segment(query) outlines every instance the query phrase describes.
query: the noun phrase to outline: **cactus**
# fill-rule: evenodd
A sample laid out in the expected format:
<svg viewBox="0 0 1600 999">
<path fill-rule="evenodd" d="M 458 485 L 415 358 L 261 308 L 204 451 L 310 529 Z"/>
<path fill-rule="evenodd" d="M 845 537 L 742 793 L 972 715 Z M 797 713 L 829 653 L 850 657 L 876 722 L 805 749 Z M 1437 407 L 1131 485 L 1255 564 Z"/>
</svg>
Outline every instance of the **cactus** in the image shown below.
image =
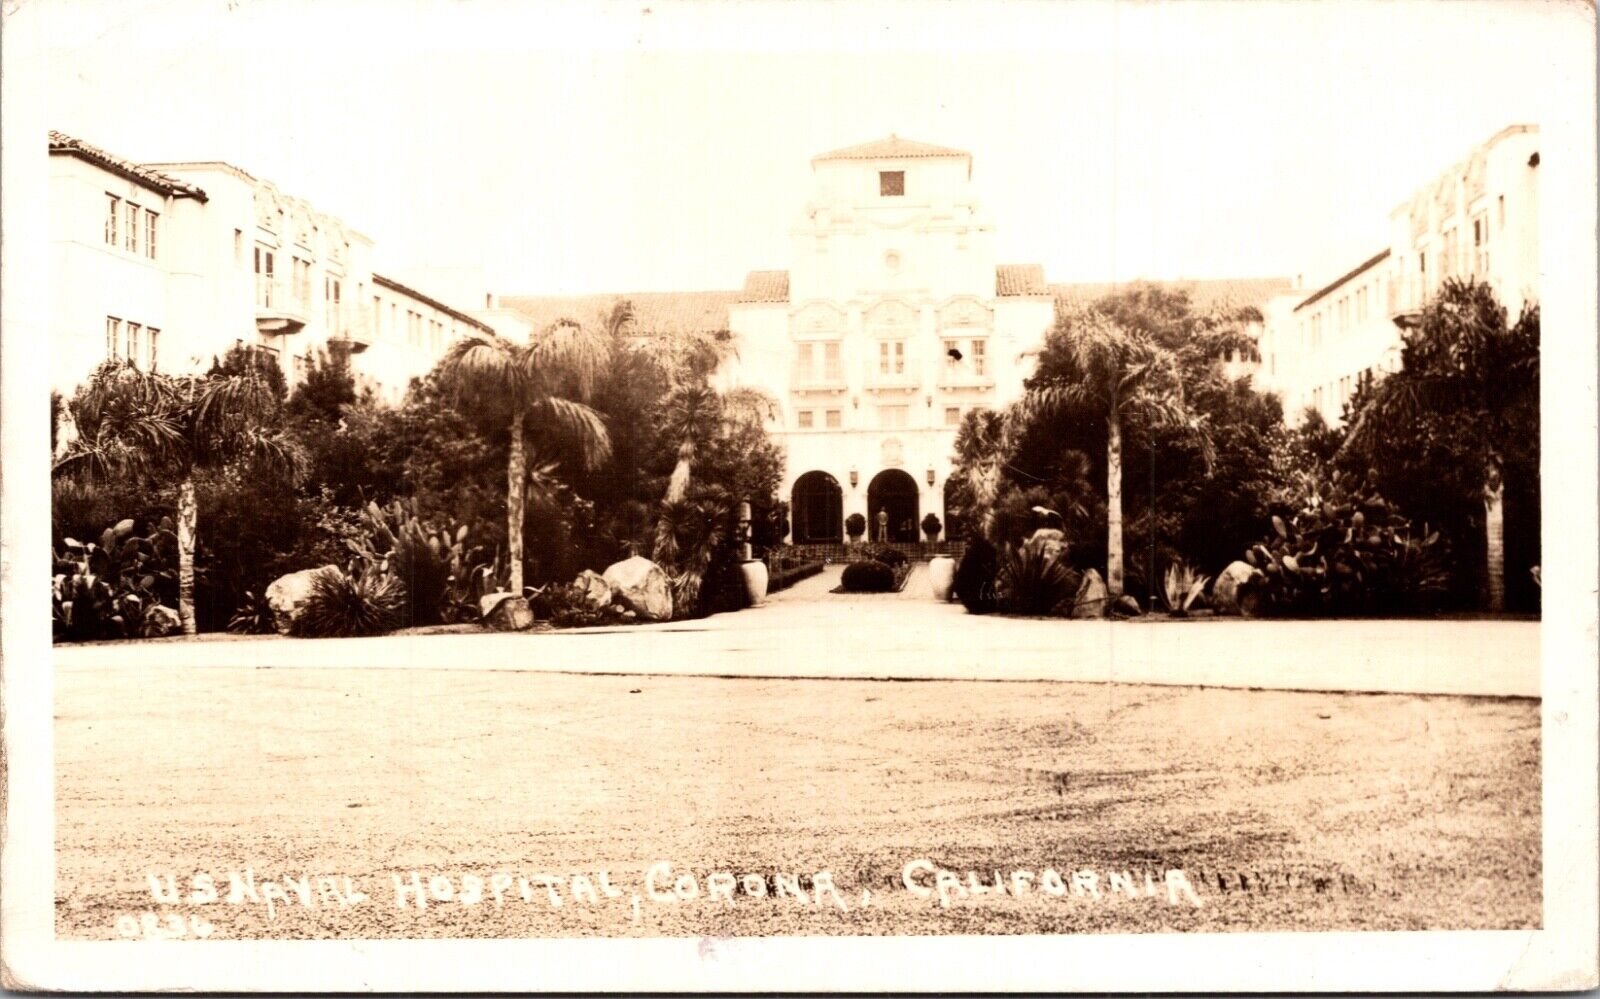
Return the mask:
<svg viewBox="0 0 1600 999">
<path fill-rule="evenodd" d="M 54 551 L 52 593 L 53 631 L 55 639 L 77 641 L 140 636 L 153 632 L 152 610 L 176 592 L 176 537 L 172 520 L 164 517 L 147 535 L 138 535 L 133 519 L 125 519 L 104 530 L 97 542 L 81 542 L 69 537 Z"/>
<path fill-rule="evenodd" d="M 1259 613 L 1296 615 L 1335 614 L 1416 613 L 1430 608 L 1432 601 L 1445 590 L 1446 578 L 1439 555 L 1439 534 L 1426 528 L 1414 533 L 1411 522 L 1365 482 L 1338 473 L 1308 491 L 1301 510 L 1288 521 L 1279 516 L 1272 517 L 1272 534 L 1246 551 L 1244 560 L 1263 574 L 1240 593 Z"/>
<path fill-rule="evenodd" d="M 369 501 L 360 513 L 370 537 L 349 544 L 354 554 L 378 570 L 394 575 L 407 592 L 405 623 L 417 625 L 476 620 L 479 613 L 478 598 L 498 587 L 506 574 L 500 556 L 490 560 L 482 546 L 468 545 L 469 528 L 466 524 L 438 527 L 419 516 L 415 499 L 394 499 L 385 508 Z"/>
</svg>

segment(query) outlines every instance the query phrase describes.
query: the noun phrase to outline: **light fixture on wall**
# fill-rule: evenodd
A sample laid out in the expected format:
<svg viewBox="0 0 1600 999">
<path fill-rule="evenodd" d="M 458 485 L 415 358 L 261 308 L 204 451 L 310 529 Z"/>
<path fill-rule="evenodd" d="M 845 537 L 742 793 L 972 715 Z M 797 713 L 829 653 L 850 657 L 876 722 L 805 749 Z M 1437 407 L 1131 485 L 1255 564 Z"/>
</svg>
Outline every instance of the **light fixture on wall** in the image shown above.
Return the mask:
<svg viewBox="0 0 1600 999">
<path fill-rule="evenodd" d="M 852 466 L 849 471 L 849 481 L 852 488 L 857 487 L 859 480 L 859 474 L 856 467 Z"/>
<path fill-rule="evenodd" d="M 931 467 L 927 469 L 926 476 L 927 482 L 929 486 L 934 485 L 936 478 L 936 471 Z"/>
<path fill-rule="evenodd" d="M 859 409 L 859 396 L 852 396 L 852 402 L 853 408 Z"/>
<path fill-rule="evenodd" d="M 927 407 L 931 409 L 932 403 L 932 398 L 931 394 L 925 396 L 925 402 Z"/>
</svg>

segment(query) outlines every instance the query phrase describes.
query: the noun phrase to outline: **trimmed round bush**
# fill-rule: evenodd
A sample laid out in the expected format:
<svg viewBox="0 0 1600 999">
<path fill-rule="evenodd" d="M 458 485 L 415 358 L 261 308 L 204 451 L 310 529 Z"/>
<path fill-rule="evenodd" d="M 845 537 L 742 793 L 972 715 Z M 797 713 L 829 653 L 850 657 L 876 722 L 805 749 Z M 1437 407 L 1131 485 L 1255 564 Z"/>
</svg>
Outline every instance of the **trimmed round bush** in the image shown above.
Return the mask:
<svg viewBox="0 0 1600 999">
<path fill-rule="evenodd" d="M 850 537 L 855 538 L 859 537 L 866 531 L 866 521 L 864 516 L 859 513 L 852 513 L 846 518 L 845 523 L 846 532 Z"/>
<path fill-rule="evenodd" d="M 873 559 L 849 563 L 843 571 L 842 585 L 845 590 L 851 592 L 888 592 L 894 589 L 895 577 L 894 571 L 889 565 Z"/>
</svg>

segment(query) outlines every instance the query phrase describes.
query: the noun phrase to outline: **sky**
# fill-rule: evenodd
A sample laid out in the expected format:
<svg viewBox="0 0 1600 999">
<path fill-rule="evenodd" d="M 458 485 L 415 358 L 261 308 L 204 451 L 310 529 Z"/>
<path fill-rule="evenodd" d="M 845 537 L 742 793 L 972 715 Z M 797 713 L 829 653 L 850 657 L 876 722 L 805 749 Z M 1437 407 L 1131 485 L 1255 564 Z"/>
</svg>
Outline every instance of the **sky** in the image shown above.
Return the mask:
<svg viewBox="0 0 1600 999">
<path fill-rule="evenodd" d="M 131 0 L 121 3 L 33 0 L 48 5 L 40 44 L 50 126 L 137 161 L 227 160 L 374 238 L 379 269 L 478 267 L 496 292 L 522 294 L 738 288 L 748 270 L 787 267 L 788 234 L 810 193 L 811 156 L 890 134 L 971 150 L 978 195 L 995 221 L 1000 262 L 1043 263 L 1049 281 L 1288 276 L 1317 287 L 1388 245 L 1388 212 L 1506 124 L 1538 122 L 1552 82 L 1539 54 L 1555 35 L 1589 28 L 1567 3 L 1196 2 L 736 4 L 639 0 L 604 5 L 473 0 Z"/>
</svg>

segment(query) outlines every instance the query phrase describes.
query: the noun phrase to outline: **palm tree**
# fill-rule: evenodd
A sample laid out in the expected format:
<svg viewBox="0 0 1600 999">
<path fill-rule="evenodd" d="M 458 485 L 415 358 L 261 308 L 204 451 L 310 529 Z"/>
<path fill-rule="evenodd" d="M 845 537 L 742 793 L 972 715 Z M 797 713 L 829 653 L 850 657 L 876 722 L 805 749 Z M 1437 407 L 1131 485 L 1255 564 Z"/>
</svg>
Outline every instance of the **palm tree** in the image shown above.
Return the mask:
<svg viewBox="0 0 1600 999">
<path fill-rule="evenodd" d="M 1194 425 L 1185 408 L 1179 357 L 1146 333 L 1126 327 L 1096 307 L 1063 317 L 1052 337 L 1066 368 L 1033 380 L 1026 405 L 1038 407 L 1090 407 L 1106 416 L 1107 426 L 1107 558 L 1106 585 L 1113 598 L 1123 593 L 1124 571 L 1121 485 L 1123 429 L 1131 419 L 1149 427 L 1168 425 Z"/>
<path fill-rule="evenodd" d="M 195 473 L 243 462 L 297 481 L 304 469 L 304 458 L 297 445 L 271 425 L 266 415 L 276 411 L 277 399 L 268 382 L 253 374 L 174 377 L 142 372 L 118 362 L 106 362 L 76 395 L 70 406 L 78 434 L 54 463 L 52 476 L 77 477 L 92 481 L 125 472 L 149 479 L 171 475 L 177 479 L 178 610 L 185 635 L 197 633 L 194 609 L 194 563 L 198 515 Z"/>
<path fill-rule="evenodd" d="M 1485 565 L 1481 588 L 1489 610 L 1502 611 L 1505 597 L 1504 490 L 1508 466 L 1536 479 L 1537 467 L 1540 315 L 1537 304 L 1527 304 L 1514 325 L 1488 285 L 1473 281 L 1448 280 L 1405 336 L 1400 370 L 1378 380 L 1354 420 L 1340 456 L 1378 458 L 1380 450 L 1404 449 L 1401 460 L 1416 460 L 1423 450 L 1424 432 L 1450 456 L 1451 476 L 1483 506 Z"/>
<path fill-rule="evenodd" d="M 486 421 L 509 426 L 510 438 L 507 471 L 507 527 L 511 593 L 523 593 L 523 531 L 528 473 L 526 438 L 530 430 L 547 438 L 559 438 L 577 445 L 587 467 L 600 466 L 610 455 L 610 439 L 600 414 L 579 400 L 587 397 L 610 352 L 607 337 L 571 320 L 559 320 L 521 344 L 495 336 L 475 336 L 455 342 L 440 361 L 440 376 L 463 409 Z"/>
</svg>

